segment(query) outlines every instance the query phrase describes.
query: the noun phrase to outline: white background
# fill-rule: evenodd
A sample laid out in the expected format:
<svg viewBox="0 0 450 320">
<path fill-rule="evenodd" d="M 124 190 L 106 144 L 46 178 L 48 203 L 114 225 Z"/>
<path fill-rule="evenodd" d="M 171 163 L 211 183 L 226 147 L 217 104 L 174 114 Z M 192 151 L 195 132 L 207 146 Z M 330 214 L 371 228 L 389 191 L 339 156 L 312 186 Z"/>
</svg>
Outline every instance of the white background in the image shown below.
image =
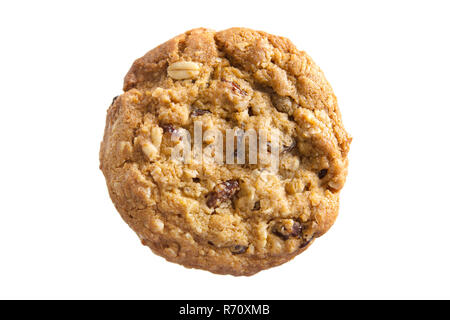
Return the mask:
<svg viewBox="0 0 450 320">
<path fill-rule="evenodd" d="M 261 1 L 185 1 L 169 1 L 9 1 L 0 3 L 0 140 L 0 298 L 62 298 L 229 299 L 394 298 L 450 298 L 450 195 L 449 152 L 450 83 L 449 6 L 447 1 Z M 308 250 L 289 263 L 248 278 L 216 275 L 203 271 L 186 269 L 152 254 L 122 220 L 110 201 L 103 176 L 98 168 L 98 152 L 103 133 L 106 111 L 113 97 L 121 93 L 123 77 L 134 60 L 159 44 L 189 29 L 201 26 L 219 30 L 235 26 L 244 26 L 288 37 L 301 49 L 307 51 L 324 71 L 338 98 L 345 125 L 354 138 L 351 148 L 349 176 L 341 197 L 340 215 L 334 227 Z"/>
</svg>

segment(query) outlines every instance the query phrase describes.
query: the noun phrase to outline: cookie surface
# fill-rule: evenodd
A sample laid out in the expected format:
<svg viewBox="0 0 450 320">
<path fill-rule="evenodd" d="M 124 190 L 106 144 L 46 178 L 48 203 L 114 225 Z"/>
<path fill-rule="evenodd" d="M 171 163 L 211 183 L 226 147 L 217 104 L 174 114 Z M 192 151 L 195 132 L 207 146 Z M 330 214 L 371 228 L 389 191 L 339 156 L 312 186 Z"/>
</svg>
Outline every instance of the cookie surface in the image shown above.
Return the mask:
<svg viewBox="0 0 450 320">
<path fill-rule="evenodd" d="M 335 95 L 322 72 L 305 52 L 297 50 L 288 39 L 240 27 L 218 32 L 206 29 L 195 29 L 178 36 L 154 49 L 135 62 L 125 78 L 124 93 L 114 100 L 108 111 L 105 131 L 100 153 L 100 166 L 105 176 L 110 195 L 121 216 L 138 235 L 143 243 L 168 260 L 188 267 L 204 269 L 218 274 L 249 275 L 286 262 L 304 250 L 331 227 L 338 213 L 339 195 L 347 173 L 347 156 L 351 139 L 343 127 Z M 275 169 L 267 160 L 254 163 L 217 163 L 213 161 L 183 161 L 173 158 L 173 151 L 180 144 L 182 133 L 188 132 L 193 138 L 196 121 L 204 132 L 213 129 L 220 130 L 225 141 L 226 130 L 264 130 L 279 140 L 279 150 L 267 153 L 268 157 L 278 156 L 278 165 Z M 203 137 L 202 148 L 206 150 L 218 137 Z"/>
</svg>

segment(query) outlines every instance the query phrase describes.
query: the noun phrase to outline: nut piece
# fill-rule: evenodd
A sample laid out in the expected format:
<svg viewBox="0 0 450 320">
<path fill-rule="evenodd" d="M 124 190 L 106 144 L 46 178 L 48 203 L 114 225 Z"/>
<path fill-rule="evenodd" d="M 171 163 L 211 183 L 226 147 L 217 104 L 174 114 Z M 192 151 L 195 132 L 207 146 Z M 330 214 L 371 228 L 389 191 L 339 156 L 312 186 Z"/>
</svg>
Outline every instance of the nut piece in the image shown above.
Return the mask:
<svg viewBox="0 0 450 320">
<path fill-rule="evenodd" d="M 151 230 L 152 231 L 156 233 L 162 233 L 164 229 L 164 222 L 162 221 L 158 218 L 154 217 L 150 222 L 149 226 Z"/>
<path fill-rule="evenodd" d="M 158 127 L 153 127 L 151 131 L 151 136 L 152 144 L 156 146 L 158 148 L 160 147 L 162 139 L 163 129 Z"/>
<path fill-rule="evenodd" d="M 184 61 L 179 61 L 181 62 L 176 62 L 170 65 L 167 70 L 170 77 L 176 80 L 192 79 L 192 78 L 196 77 L 199 73 L 200 68 L 198 64 L 194 62 Z"/>
<path fill-rule="evenodd" d="M 141 130 L 147 134 L 150 133 L 150 139 L 148 139 L 143 137 L 139 137 L 138 139 L 141 146 L 141 148 L 144 154 L 151 160 L 153 160 L 158 156 L 161 143 L 162 139 L 163 129 L 159 127 L 156 126 L 152 128 L 144 128 Z"/>
<path fill-rule="evenodd" d="M 150 159 L 154 159 L 156 156 L 158 152 L 157 148 L 152 144 L 148 142 L 146 142 L 142 144 L 142 150 L 146 156 Z"/>
</svg>

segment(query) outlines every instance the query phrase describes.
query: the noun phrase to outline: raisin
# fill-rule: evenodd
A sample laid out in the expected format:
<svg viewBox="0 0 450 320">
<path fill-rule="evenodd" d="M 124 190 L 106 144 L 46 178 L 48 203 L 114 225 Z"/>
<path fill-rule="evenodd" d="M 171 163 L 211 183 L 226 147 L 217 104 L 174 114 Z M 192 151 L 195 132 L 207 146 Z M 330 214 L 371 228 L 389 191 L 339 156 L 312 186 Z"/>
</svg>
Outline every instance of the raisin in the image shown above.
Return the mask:
<svg viewBox="0 0 450 320">
<path fill-rule="evenodd" d="M 297 144 L 296 140 L 294 140 L 291 145 L 287 146 L 284 146 L 284 148 L 282 152 L 285 153 L 291 152 L 295 148 Z"/>
<path fill-rule="evenodd" d="M 319 171 L 318 174 L 319 179 L 320 179 L 324 178 L 327 174 L 328 173 L 328 169 L 323 169 Z"/>
<path fill-rule="evenodd" d="M 200 178 L 193 178 L 193 182 L 198 183 L 200 182 Z"/>
<path fill-rule="evenodd" d="M 212 113 L 208 110 L 202 109 L 194 109 L 191 114 L 191 115 L 195 117 L 196 116 L 200 116 L 208 113 Z"/>
<path fill-rule="evenodd" d="M 313 235 L 310 239 L 306 240 L 305 239 L 299 247 L 301 249 L 306 247 L 314 238 L 314 237 Z"/>
<path fill-rule="evenodd" d="M 305 186 L 304 190 L 307 191 L 311 191 L 311 182 L 308 182 Z"/>
<path fill-rule="evenodd" d="M 260 210 L 261 206 L 260 201 L 261 200 L 256 201 L 252 210 L 253 211 L 255 211 Z"/>
<path fill-rule="evenodd" d="M 300 223 L 296 221 L 293 224 L 291 234 L 289 234 L 293 237 L 298 237 L 300 236 L 302 232 L 302 228 Z"/>
<path fill-rule="evenodd" d="M 237 94 L 239 94 L 243 96 L 247 95 L 247 93 L 239 87 L 239 85 L 232 81 L 225 80 L 221 80 L 223 81 L 229 84 L 230 84 L 231 87 L 233 92 Z"/>
<path fill-rule="evenodd" d="M 272 230 L 273 233 L 278 236 L 284 240 L 286 240 L 292 237 L 293 237 L 297 238 L 301 236 L 302 232 L 302 227 L 300 223 L 296 221 L 294 221 L 292 225 L 293 226 L 287 226 L 283 223 L 280 223 L 276 224 Z"/>
<path fill-rule="evenodd" d="M 175 132 L 176 129 L 174 128 L 172 124 L 162 124 L 161 127 L 162 128 L 164 133 L 171 133 Z"/>
<path fill-rule="evenodd" d="M 207 194 L 207 199 L 206 203 L 209 208 L 215 208 L 219 206 L 219 204 L 233 197 L 233 196 L 239 189 L 239 184 L 238 180 L 232 179 L 233 180 L 228 180 L 220 184 L 216 185 L 213 191 Z"/>
<path fill-rule="evenodd" d="M 115 96 L 112 100 L 111 106 L 113 103 L 114 105 L 114 103 L 118 97 L 119 96 Z"/>
<path fill-rule="evenodd" d="M 216 192 L 211 192 L 207 194 L 207 199 L 206 203 L 209 208 L 214 208 L 218 206 L 219 201 L 218 196 Z"/>
<path fill-rule="evenodd" d="M 250 116 L 254 116 L 254 113 L 252 108 L 250 106 L 248 109 L 248 115 Z"/>
<path fill-rule="evenodd" d="M 235 246 L 230 249 L 233 254 L 241 254 L 245 252 L 248 248 L 249 247 L 241 245 L 237 245 Z"/>
</svg>

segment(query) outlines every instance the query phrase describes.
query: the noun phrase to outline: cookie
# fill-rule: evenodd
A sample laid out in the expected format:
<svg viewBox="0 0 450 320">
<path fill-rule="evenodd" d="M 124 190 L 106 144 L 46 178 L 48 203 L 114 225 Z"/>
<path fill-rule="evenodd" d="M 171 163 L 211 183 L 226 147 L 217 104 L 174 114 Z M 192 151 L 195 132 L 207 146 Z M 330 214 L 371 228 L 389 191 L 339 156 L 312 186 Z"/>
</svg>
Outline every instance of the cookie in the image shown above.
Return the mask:
<svg viewBox="0 0 450 320">
<path fill-rule="evenodd" d="M 344 184 L 347 172 L 347 156 L 351 139 L 343 126 L 335 95 L 320 69 L 305 52 L 298 50 L 288 39 L 244 28 L 234 28 L 218 32 L 201 28 L 186 32 L 159 46 L 135 61 L 125 78 L 123 94 L 114 99 L 107 113 L 106 126 L 100 152 L 100 167 L 105 176 L 110 196 L 121 216 L 138 235 L 142 243 L 169 261 L 219 274 L 248 275 L 285 263 L 303 251 L 330 228 L 338 215 L 339 193 Z M 258 143 L 255 161 L 251 162 L 250 148 Z M 240 146 L 244 146 L 243 162 L 237 140 L 243 135 Z M 252 141 L 249 132 L 257 132 L 257 142 Z M 230 132 L 232 151 L 225 143 Z M 212 149 L 221 143 L 228 150 Z M 191 150 L 187 157 L 180 157 L 187 148 Z M 222 154 L 225 160 L 217 162 L 215 157 Z M 200 130 L 203 134 L 198 141 L 196 134 Z M 218 133 L 207 136 L 207 132 Z"/>
</svg>

